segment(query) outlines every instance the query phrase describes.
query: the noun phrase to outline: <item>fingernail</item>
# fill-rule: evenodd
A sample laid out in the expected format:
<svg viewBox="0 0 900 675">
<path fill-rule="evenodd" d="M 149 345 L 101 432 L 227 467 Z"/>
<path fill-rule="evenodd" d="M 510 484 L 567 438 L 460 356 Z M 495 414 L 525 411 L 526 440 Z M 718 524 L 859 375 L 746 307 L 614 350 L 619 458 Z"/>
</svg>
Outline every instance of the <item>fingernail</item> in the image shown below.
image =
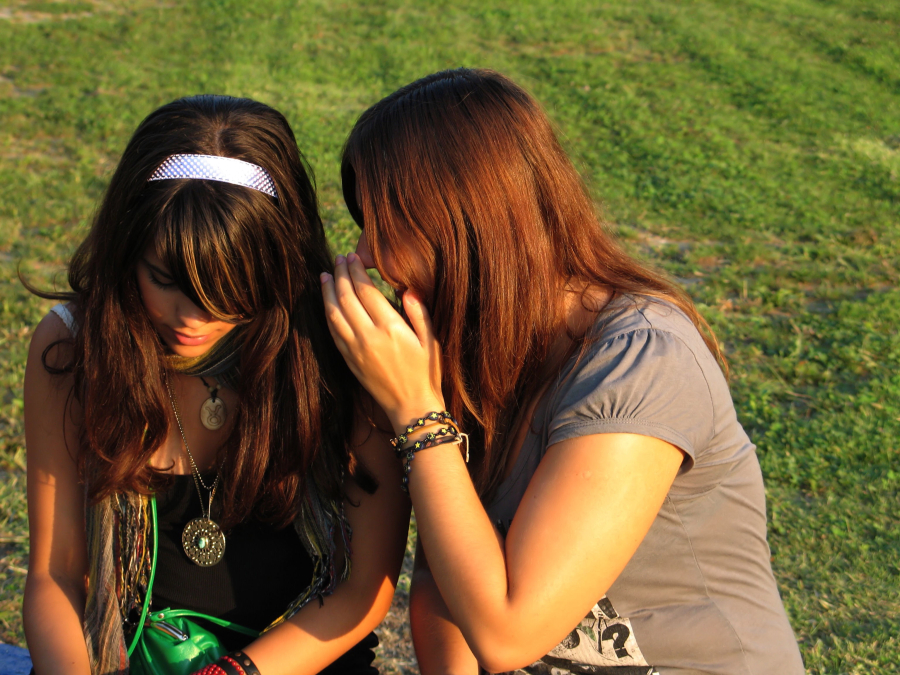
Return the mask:
<svg viewBox="0 0 900 675">
<path fill-rule="evenodd" d="M 340 265 L 345 263 L 345 257 L 342 255 L 338 255 L 335 260 L 336 265 Z"/>
<path fill-rule="evenodd" d="M 321 283 L 325 283 L 329 282 L 332 278 L 332 277 L 329 273 L 325 272 L 323 272 L 320 276 L 320 281 Z"/>
<path fill-rule="evenodd" d="M 352 263 L 358 261 L 358 256 L 354 253 L 352 252 L 347 255 L 347 258 L 348 262 Z"/>
</svg>

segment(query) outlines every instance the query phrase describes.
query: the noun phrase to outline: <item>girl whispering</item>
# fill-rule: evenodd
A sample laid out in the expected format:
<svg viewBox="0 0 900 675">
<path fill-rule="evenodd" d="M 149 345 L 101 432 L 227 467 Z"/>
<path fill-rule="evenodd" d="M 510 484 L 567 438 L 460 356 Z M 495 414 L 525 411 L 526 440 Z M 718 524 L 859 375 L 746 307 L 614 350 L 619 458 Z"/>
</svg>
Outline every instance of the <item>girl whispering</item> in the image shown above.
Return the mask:
<svg viewBox="0 0 900 675">
<path fill-rule="evenodd" d="M 496 672 L 565 675 L 803 674 L 803 665 L 770 568 L 763 481 L 754 447 L 737 419 L 715 339 L 687 296 L 665 278 L 627 255 L 605 231 L 580 178 L 536 101 L 509 79 L 492 71 L 460 69 L 433 74 L 392 93 L 363 113 L 348 139 L 343 158 L 344 196 L 362 232 L 355 254 L 338 257 L 335 275 L 323 273 L 323 290 L 332 334 L 351 368 L 389 417 L 417 520 L 419 542 L 411 601 L 413 636 L 422 674 Z M 402 298 L 403 317 L 371 285 L 364 267 L 375 267 Z"/>
</svg>

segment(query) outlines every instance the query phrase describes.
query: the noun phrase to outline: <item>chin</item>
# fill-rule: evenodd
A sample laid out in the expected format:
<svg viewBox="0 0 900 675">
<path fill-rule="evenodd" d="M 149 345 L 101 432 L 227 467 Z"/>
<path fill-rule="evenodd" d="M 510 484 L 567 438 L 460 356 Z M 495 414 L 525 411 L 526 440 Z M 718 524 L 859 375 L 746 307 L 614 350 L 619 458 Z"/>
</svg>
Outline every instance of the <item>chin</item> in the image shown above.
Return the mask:
<svg viewBox="0 0 900 675">
<path fill-rule="evenodd" d="M 177 343 L 175 344 L 167 343 L 170 352 L 177 356 L 184 358 L 195 358 L 203 355 L 210 350 L 213 344 L 207 344 L 195 346 L 188 346 Z"/>
</svg>

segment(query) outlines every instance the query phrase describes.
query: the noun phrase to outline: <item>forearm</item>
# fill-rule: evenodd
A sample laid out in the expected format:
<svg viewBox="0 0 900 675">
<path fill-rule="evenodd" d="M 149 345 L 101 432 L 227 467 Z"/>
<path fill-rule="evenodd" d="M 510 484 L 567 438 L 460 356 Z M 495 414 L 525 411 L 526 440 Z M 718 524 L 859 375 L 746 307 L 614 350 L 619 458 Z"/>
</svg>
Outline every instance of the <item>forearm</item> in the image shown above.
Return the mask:
<svg viewBox="0 0 900 675">
<path fill-rule="evenodd" d="M 492 525 L 474 489 L 464 461 L 455 445 L 445 445 L 417 453 L 413 461 L 409 478 L 410 494 L 415 507 L 420 541 L 427 555 L 431 573 L 449 611 L 476 657 L 484 664 L 485 658 L 519 642 L 521 624 L 516 619 L 534 599 L 526 597 L 515 599 L 508 583 L 509 573 L 502 539 Z"/>
<path fill-rule="evenodd" d="M 259 638 L 244 650 L 253 660 L 263 675 L 312 675 L 319 672 L 349 650 L 373 630 L 383 619 L 389 609 L 394 590 L 395 579 L 384 577 L 380 583 L 353 583 L 351 579 L 340 584 L 332 595 L 325 598 L 322 606 L 315 598 L 294 617 Z"/>
<path fill-rule="evenodd" d="M 61 584 L 49 576 L 28 575 L 23 601 L 23 615 L 26 637 L 36 675 L 63 673 L 70 675 L 90 675 L 91 670 L 82 628 L 84 598 L 81 590 Z"/>
<path fill-rule="evenodd" d="M 361 424 L 357 434 L 356 457 L 379 484 L 374 494 L 365 493 L 350 477 L 345 482 L 346 496 L 345 513 L 353 533 L 351 544 L 352 565 L 349 578 L 338 584 L 333 594 L 325 598 L 322 606 L 315 598 L 288 621 L 262 636 L 245 650 L 264 675 L 312 675 L 319 672 L 359 642 L 381 622 L 388 612 L 404 556 L 409 522 L 410 503 L 399 487 L 400 471 L 385 437 Z"/>
<path fill-rule="evenodd" d="M 444 446 L 420 452 L 413 461 L 409 487 L 417 517 L 419 535 L 434 579 L 451 613 L 480 664 L 491 672 L 502 672 L 529 664 L 556 645 L 618 577 L 649 530 L 681 464 L 682 452 L 664 441 L 632 434 L 607 434 L 574 438 L 551 447 L 542 460 L 520 502 L 502 547 L 464 472 L 464 462 L 454 451 L 442 452 Z"/>
<path fill-rule="evenodd" d="M 425 570 L 417 570 L 413 577 L 410 598 L 410 618 L 413 641 L 420 671 L 424 675 L 475 675 L 478 671 L 478 664 L 459 629 L 451 616 L 429 571 Z"/>
</svg>

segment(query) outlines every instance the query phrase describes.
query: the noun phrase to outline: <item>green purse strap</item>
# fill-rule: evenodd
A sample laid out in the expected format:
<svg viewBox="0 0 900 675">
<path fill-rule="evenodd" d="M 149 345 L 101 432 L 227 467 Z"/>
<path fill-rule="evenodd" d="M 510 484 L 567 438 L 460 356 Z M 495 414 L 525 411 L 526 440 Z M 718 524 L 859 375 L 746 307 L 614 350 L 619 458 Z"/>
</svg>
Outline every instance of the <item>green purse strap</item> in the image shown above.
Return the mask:
<svg viewBox="0 0 900 675">
<path fill-rule="evenodd" d="M 235 623 L 216 617 L 197 612 L 192 610 L 182 609 L 167 609 L 152 613 L 154 618 L 160 620 L 164 620 L 168 618 L 177 618 L 184 617 L 194 619 L 200 619 L 211 623 L 254 638 L 259 637 L 260 632 Z"/>
<path fill-rule="evenodd" d="M 127 656 L 130 658 L 138 643 L 141 636 L 149 609 L 157 562 L 158 540 L 157 513 L 155 495 L 150 495 L 150 504 L 152 517 L 153 537 L 153 548 L 150 578 L 145 596 L 141 615 L 137 630 L 127 651 Z"/>
</svg>

